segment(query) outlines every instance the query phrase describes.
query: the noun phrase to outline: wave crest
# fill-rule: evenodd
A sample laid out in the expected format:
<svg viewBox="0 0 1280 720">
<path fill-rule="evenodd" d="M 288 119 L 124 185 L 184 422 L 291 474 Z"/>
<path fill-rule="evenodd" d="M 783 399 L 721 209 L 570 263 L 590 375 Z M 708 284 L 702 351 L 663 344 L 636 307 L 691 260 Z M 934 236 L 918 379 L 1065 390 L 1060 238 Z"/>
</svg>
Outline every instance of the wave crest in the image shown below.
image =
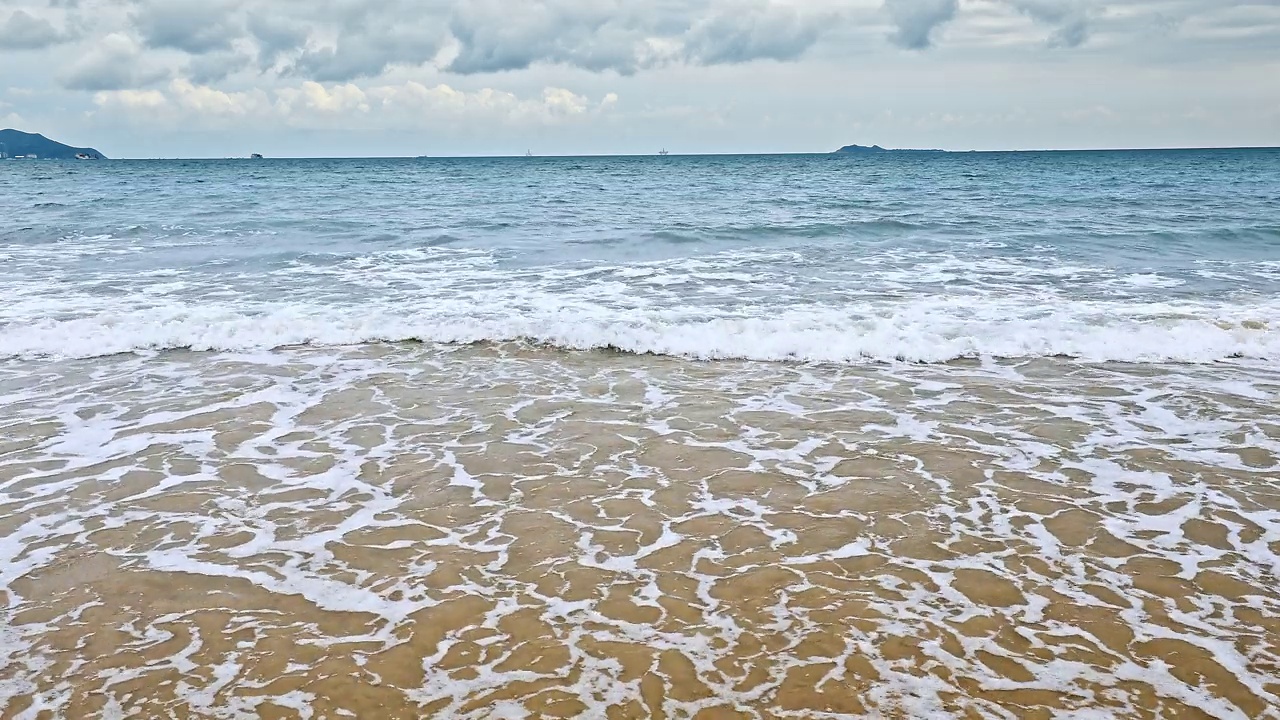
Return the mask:
<svg viewBox="0 0 1280 720">
<path fill-rule="evenodd" d="M 1065 356 L 1088 361 L 1164 362 L 1210 362 L 1234 358 L 1280 359 L 1280 314 L 1269 308 L 1159 312 L 1149 306 L 1105 307 L 1081 303 L 1052 309 L 1009 306 L 962 307 L 940 301 L 871 308 L 789 310 L 775 315 L 699 317 L 684 314 L 585 307 L 514 310 L 463 308 L 416 312 L 394 308 L 294 306 L 255 309 L 171 307 L 0 326 L 0 357 L 19 358 L 61 357 L 80 358 L 158 350 L 239 351 L 306 345 L 340 346 L 376 342 L 416 341 L 452 344 L 519 341 L 569 350 L 611 349 L 631 353 L 675 356 L 693 359 L 853 363 L 888 361 L 937 362 L 979 357 L 1007 358 Z"/>
</svg>

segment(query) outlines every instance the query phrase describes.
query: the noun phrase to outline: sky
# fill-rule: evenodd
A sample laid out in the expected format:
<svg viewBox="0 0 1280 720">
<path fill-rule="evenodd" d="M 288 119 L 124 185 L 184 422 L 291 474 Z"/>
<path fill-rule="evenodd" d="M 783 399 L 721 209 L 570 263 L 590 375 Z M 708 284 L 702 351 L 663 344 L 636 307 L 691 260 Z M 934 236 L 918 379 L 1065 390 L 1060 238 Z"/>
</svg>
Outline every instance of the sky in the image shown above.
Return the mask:
<svg viewBox="0 0 1280 720">
<path fill-rule="evenodd" d="M 1280 145 L 1280 0 L 527 0 L 0 0 L 0 124 L 122 157 L 367 156 L 654 153 L 825 152 L 850 143 L 957 150 Z"/>
</svg>

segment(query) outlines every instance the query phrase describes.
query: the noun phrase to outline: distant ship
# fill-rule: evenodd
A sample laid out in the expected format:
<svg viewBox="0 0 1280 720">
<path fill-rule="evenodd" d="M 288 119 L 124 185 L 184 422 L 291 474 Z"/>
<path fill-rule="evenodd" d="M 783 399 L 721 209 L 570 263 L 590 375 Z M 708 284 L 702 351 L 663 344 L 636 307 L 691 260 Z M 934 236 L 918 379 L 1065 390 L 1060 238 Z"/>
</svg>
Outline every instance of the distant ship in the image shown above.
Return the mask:
<svg viewBox="0 0 1280 720">
<path fill-rule="evenodd" d="M 252 159 L 263 159 L 263 155 L 261 154 L 256 153 L 252 153 L 250 157 Z"/>
<path fill-rule="evenodd" d="M 531 150 L 527 150 L 526 154 L 524 155 L 527 157 L 533 157 L 533 152 L 532 154 Z"/>
<path fill-rule="evenodd" d="M 665 149 L 661 149 L 658 154 L 661 156 L 666 156 L 670 153 Z"/>
<path fill-rule="evenodd" d="M 77 160 L 92 160 L 97 159 L 93 156 L 85 153 L 77 153 L 75 156 Z"/>
</svg>

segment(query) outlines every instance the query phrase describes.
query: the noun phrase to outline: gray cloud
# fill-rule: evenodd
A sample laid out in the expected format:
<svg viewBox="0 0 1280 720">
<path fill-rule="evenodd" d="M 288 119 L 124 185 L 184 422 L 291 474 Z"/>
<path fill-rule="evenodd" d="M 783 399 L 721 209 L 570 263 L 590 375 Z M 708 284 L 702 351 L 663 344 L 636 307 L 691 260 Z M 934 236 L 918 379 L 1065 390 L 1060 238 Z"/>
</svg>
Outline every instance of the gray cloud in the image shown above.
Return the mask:
<svg viewBox="0 0 1280 720">
<path fill-rule="evenodd" d="M 447 51 L 438 69 L 461 75 L 524 70 L 534 65 L 571 66 L 594 72 L 613 71 L 627 76 L 648 67 L 672 63 L 699 65 L 732 64 L 761 59 L 788 61 L 798 58 L 818 40 L 831 14 L 798 9 L 766 0 L 660 0 L 642 5 L 622 0 L 543 0 L 521 4 L 494 0 L 315 0 L 311 2 L 252 3 L 241 0 L 137 0 L 128 15 L 132 31 L 146 48 L 179 50 L 194 56 L 217 55 L 217 59 L 189 63 L 202 77 L 217 78 L 222 68 L 233 71 L 236 57 L 251 52 L 258 71 L 327 82 L 342 82 L 377 76 L 395 66 L 415 67 L 431 63 Z"/>
<path fill-rule="evenodd" d="M 1055 31 L 1048 43 L 1054 47 L 1077 47 L 1087 40 L 1089 32 L 1087 10 L 1080 0 L 1010 0 L 1013 7 L 1037 21 L 1056 27 Z"/>
<path fill-rule="evenodd" d="M 11 49 L 40 49 L 61 43 L 68 39 L 66 35 L 58 31 L 48 20 L 36 17 L 20 9 L 12 12 L 4 22 L 0 24 L 0 48 Z"/>
<path fill-rule="evenodd" d="M 419 66 L 434 58 L 447 37 L 440 0 L 318 0 L 308 4 L 272 5 L 256 4 L 246 18 L 247 33 L 258 50 L 260 69 L 321 81 L 345 81 L 378 75 L 394 65 Z"/>
<path fill-rule="evenodd" d="M 814 16 L 804 17 L 792 9 L 772 8 L 762 4 L 747 12 L 719 14 L 695 27 L 689 36 L 686 51 L 688 57 L 704 64 L 729 64 L 761 59 L 788 61 L 797 59 L 816 42 L 829 18 Z"/>
<path fill-rule="evenodd" d="M 636 45 L 643 38 L 643 19 L 622 12 L 612 13 L 612 3 L 604 2 L 598 4 L 562 2 L 508 4 L 494 0 L 481 0 L 461 6 L 450 19 L 449 31 L 458 45 L 458 53 L 448 66 L 447 70 L 464 74 L 518 70 L 539 63 L 574 65 L 592 71 L 613 70 L 626 74 L 634 72 L 644 61 L 637 57 Z"/>
<path fill-rule="evenodd" d="M 406 25 L 402 26 L 390 25 L 346 33 L 338 39 L 335 46 L 304 50 L 291 64 L 290 73 L 320 81 L 343 81 L 379 75 L 390 66 L 400 64 L 415 66 L 425 63 L 436 55 L 443 41 L 442 37 L 428 29 Z"/>
<path fill-rule="evenodd" d="M 676 63 L 695 65 L 735 64 L 757 60 L 794 61 L 816 42 L 829 23 L 827 14 L 807 13 L 763 2 L 687 3 L 678 12 L 672 4 L 657 4 L 640 11 L 634 6 L 611 3 L 560 2 L 521 6 L 518 11 L 491 0 L 469 4 L 452 18 L 450 30 L 460 50 L 447 69 L 463 74 L 523 69 L 538 63 L 568 65 L 596 72 L 610 70 L 627 76 L 647 67 Z"/>
<path fill-rule="evenodd" d="M 625 0 L 271 0 L 28 0 L 31 12 L 17 10 L 1 21 L 0 47 L 41 47 L 68 39 L 55 28 L 69 27 L 86 40 L 75 48 L 82 57 L 59 77 L 67 87 L 106 89 L 172 75 L 207 84 L 238 77 L 237 82 L 347 82 L 381 76 L 396 67 L 468 75 L 524 71 L 530 67 L 569 68 L 628 76 L 656 67 L 730 65 L 760 60 L 796 62 L 825 37 L 855 38 L 876 30 L 876 7 L 852 6 L 833 0 L 649 0 L 643 3 Z M 892 23 L 892 42 L 918 51 L 933 46 L 944 27 L 955 27 L 953 37 L 963 41 L 1026 33 L 1015 25 L 988 22 L 992 15 L 1024 15 L 1047 30 L 1047 45 L 1066 48 L 1079 46 L 1094 37 L 1148 36 L 1158 17 L 1251 23 L 1253 29 L 1280 7 L 1280 0 L 996 0 L 962 5 L 959 0 L 881 0 L 879 12 Z M 106 36 L 124 35 L 138 46 L 118 58 L 99 47 Z M 1244 36 L 1245 30 L 1217 29 L 1206 21 L 1189 25 L 1204 37 Z M 1167 44 L 1186 40 L 1178 28 L 1165 33 Z"/>
<path fill-rule="evenodd" d="M 237 72 L 254 67 L 256 59 L 250 55 L 235 52 L 223 51 L 193 56 L 184 68 L 184 75 L 192 81 L 198 84 L 209 84 L 218 82 Z"/>
<path fill-rule="evenodd" d="M 1076 47 L 1081 45 L 1088 39 L 1088 28 L 1087 21 L 1081 17 L 1064 24 L 1054 33 L 1050 40 L 1050 45 L 1058 47 Z"/>
<path fill-rule="evenodd" d="M 246 20 L 247 31 L 257 42 L 260 60 L 265 67 L 271 66 L 281 57 L 304 45 L 310 33 L 310 29 L 307 23 L 299 19 L 262 11 L 248 13 Z"/>
<path fill-rule="evenodd" d="M 139 84 L 136 76 L 131 69 L 123 66 L 81 64 L 74 67 L 65 74 L 62 80 L 63 87 L 73 90 L 80 90 L 93 92 L 108 90 L 119 90 L 133 87 Z"/>
<path fill-rule="evenodd" d="M 160 64 L 147 62 L 140 47 L 128 37 L 118 34 L 112 34 L 101 39 L 62 74 L 61 83 L 66 89 L 92 91 L 119 90 L 139 87 L 163 79 L 169 75 L 169 70 Z"/>
<path fill-rule="evenodd" d="M 223 0 L 147 0 L 138 6 L 131 18 L 148 47 L 171 48 L 197 54 L 228 48 L 233 40 L 244 33 L 234 12 L 236 6 Z"/>
<path fill-rule="evenodd" d="M 924 49 L 931 45 L 934 31 L 954 18 L 958 9 L 958 0 L 884 0 L 884 6 L 897 29 L 891 39 L 897 44 L 907 49 Z"/>
</svg>

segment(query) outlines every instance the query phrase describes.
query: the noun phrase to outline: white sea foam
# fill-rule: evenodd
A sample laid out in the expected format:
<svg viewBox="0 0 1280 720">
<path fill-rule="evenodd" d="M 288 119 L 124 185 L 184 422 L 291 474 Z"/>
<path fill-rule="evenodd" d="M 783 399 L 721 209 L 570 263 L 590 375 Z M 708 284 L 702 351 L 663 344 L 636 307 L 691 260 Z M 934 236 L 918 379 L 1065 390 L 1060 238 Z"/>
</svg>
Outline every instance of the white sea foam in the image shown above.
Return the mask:
<svg viewBox="0 0 1280 720">
<path fill-rule="evenodd" d="M 403 341 L 458 343 L 522 341 L 573 350 L 606 349 L 692 358 L 851 363 L 873 361 L 943 362 L 959 358 L 1067 356 L 1089 361 L 1169 362 L 1210 362 L 1233 358 L 1280 359 L 1280 307 L 1198 308 L 1077 302 L 1030 308 L 989 301 L 925 300 L 896 304 L 800 309 L 754 314 L 706 310 L 702 318 L 695 312 L 557 302 L 545 297 L 532 297 L 528 303 L 497 303 L 489 307 L 460 301 L 443 308 L 345 307 L 298 305 L 244 309 L 214 304 L 197 307 L 173 305 L 63 319 L 8 323 L 0 328 L 0 357 L 81 357 L 182 348 L 204 351 L 246 351 L 298 345 L 339 345 Z"/>
<path fill-rule="evenodd" d="M 0 308 L 0 357 L 81 357 L 182 348 L 213 351 L 257 350 L 296 345 L 346 345 L 413 340 L 446 343 L 523 341 L 568 349 L 608 349 L 694 358 L 853 363 L 898 360 L 942 363 L 956 358 L 1066 356 L 1092 361 L 1210 362 L 1233 358 L 1280 359 L 1280 299 L 1257 284 L 1269 264 L 1243 261 L 1223 265 L 1253 278 L 1255 289 L 1237 296 L 1187 296 L 1184 279 L 1079 262 L 1071 258 L 973 256 L 957 250 L 777 248 L 641 261 L 508 263 L 500 250 L 429 247 L 253 256 L 237 266 L 224 257 L 160 268 L 96 263 L 70 271 L 62 246 L 23 246 L 8 271 L 6 304 Z M 76 239 L 72 248 L 102 250 L 125 242 L 108 236 Z"/>
<path fill-rule="evenodd" d="M 1117 284 L 1126 285 L 1138 288 L 1172 288 L 1184 285 L 1185 281 L 1175 278 L 1169 277 L 1154 273 L 1134 273 L 1122 277 L 1117 280 Z"/>
</svg>

